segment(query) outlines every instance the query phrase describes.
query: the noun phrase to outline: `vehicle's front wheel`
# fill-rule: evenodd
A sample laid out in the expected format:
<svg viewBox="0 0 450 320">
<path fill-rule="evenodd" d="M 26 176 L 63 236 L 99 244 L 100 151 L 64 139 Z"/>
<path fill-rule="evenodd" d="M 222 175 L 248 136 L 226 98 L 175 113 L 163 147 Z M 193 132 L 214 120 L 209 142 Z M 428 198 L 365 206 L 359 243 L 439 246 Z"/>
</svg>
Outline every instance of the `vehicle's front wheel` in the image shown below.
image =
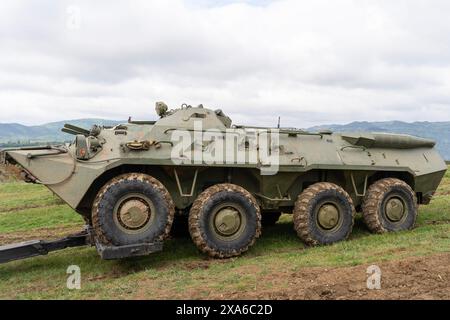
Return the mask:
<svg viewBox="0 0 450 320">
<path fill-rule="evenodd" d="M 118 246 L 142 243 L 150 243 L 156 241 L 160 241 L 166 238 L 170 231 L 175 213 L 175 207 L 170 195 L 164 185 L 156 179 L 146 174 L 134 173 L 117 176 L 106 184 L 99 192 L 94 202 L 92 213 L 92 223 L 95 234 L 99 241 L 105 244 L 112 244 Z"/>
<path fill-rule="evenodd" d="M 189 231 L 192 239 L 196 246 L 203 252 L 214 258 L 228 258 L 240 255 L 248 250 L 255 242 L 261 233 L 261 219 L 260 208 L 253 196 L 243 188 L 239 186 L 231 184 L 219 184 L 206 189 L 195 201 L 190 211 L 189 220 Z"/>
<path fill-rule="evenodd" d="M 348 238 L 352 231 L 354 222 L 355 210 L 352 199 L 344 189 L 332 183 L 322 182 L 313 185 L 309 187 L 299 195 L 295 205 L 293 217 L 295 230 L 300 238 L 308 245 L 314 245 L 329 244 L 344 240 Z"/>
<path fill-rule="evenodd" d="M 365 223 L 371 232 L 378 233 L 392 232 L 412 229 L 414 227 L 418 212 L 418 203 L 416 195 L 410 186 L 405 182 L 401 180 L 393 178 L 388 178 L 377 181 L 370 186 L 366 194 L 363 204 L 363 218 Z"/>
</svg>

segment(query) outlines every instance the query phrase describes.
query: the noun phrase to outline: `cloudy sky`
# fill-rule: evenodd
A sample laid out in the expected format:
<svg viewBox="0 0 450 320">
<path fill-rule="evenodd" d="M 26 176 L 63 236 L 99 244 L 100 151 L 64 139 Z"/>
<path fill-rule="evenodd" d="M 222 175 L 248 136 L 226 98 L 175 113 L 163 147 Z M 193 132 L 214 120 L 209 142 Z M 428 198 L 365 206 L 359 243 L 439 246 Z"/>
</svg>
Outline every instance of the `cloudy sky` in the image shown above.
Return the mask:
<svg viewBox="0 0 450 320">
<path fill-rule="evenodd" d="M 18 122 L 26 124 L 37 124 L 59 120 L 94 117 L 126 119 L 131 115 L 137 119 L 154 119 L 154 101 L 165 101 L 173 108 L 185 103 L 223 109 L 238 123 L 261 125 L 275 125 L 279 114 L 283 125 L 303 127 L 327 123 L 345 123 L 358 120 L 450 121 L 450 0 L 308 0 L 250 0 L 246 1 L 218 0 L 53 1 L 14 1 L 0 2 L 0 122 Z"/>
</svg>

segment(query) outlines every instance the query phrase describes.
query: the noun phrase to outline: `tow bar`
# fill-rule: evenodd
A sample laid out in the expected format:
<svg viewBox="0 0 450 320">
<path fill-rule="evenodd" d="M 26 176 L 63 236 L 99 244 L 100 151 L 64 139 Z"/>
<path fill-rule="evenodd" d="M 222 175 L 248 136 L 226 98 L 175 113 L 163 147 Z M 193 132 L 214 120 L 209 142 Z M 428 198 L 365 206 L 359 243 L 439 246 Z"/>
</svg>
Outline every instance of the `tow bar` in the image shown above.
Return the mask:
<svg viewBox="0 0 450 320">
<path fill-rule="evenodd" d="M 101 258 L 105 260 L 121 259 L 130 257 L 143 256 L 163 250 L 163 243 L 161 242 L 136 244 L 123 246 L 109 246 L 99 243 L 95 238 L 91 230 L 88 226 L 85 230 L 77 234 L 71 235 L 61 239 L 50 241 L 38 240 L 34 240 L 18 243 L 0 246 L 0 264 L 12 261 L 30 258 L 47 254 L 54 251 L 62 250 L 68 248 L 84 246 L 95 246 Z"/>
</svg>

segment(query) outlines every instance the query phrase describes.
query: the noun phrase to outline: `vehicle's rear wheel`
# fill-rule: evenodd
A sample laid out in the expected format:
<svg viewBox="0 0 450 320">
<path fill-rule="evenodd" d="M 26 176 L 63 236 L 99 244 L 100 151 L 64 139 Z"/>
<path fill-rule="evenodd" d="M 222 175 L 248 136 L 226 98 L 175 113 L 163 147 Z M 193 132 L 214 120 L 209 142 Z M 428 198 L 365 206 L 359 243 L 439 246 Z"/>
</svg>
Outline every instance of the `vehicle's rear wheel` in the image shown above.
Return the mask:
<svg viewBox="0 0 450 320">
<path fill-rule="evenodd" d="M 196 246 L 203 252 L 214 258 L 228 258 L 239 255 L 247 251 L 255 242 L 261 233 L 261 219 L 260 208 L 253 196 L 243 188 L 239 186 L 231 184 L 217 184 L 203 191 L 195 201 L 190 211 L 189 220 L 189 231 L 192 239 Z"/>
<path fill-rule="evenodd" d="M 274 226 L 277 222 L 279 219 L 281 215 L 281 212 L 266 212 L 262 214 L 262 225 L 263 227 L 267 227 Z"/>
<path fill-rule="evenodd" d="M 92 223 L 95 234 L 99 241 L 105 244 L 111 244 L 119 246 L 140 243 L 150 243 L 156 241 L 160 241 L 166 238 L 170 231 L 175 213 L 175 206 L 166 188 L 156 179 L 148 175 L 137 173 L 131 173 L 118 176 L 106 184 L 99 192 L 94 202 L 92 213 Z"/>
<path fill-rule="evenodd" d="M 300 194 L 295 205 L 293 217 L 295 230 L 300 238 L 308 245 L 313 245 L 330 244 L 347 239 L 351 233 L 353 226 L 355 213 L 355 209 L 352 199 L 344 189 L 334 184 L 325 182 L 321 182 L 308 187 L 305 191 Z"/>
<path fill-rule="evenodd" d="M 405 182 L 401 180 L 393 178 L 388 178 L 377 181 L 370 186 L 366 194 L 363 204 L 363 218 L 365 223 L 371 232 L 376 233 L 381 233 L 408 230 L 414 227 L 418 212 L 418 203 L 416 195 L 410 186 Z"/>
</svg>

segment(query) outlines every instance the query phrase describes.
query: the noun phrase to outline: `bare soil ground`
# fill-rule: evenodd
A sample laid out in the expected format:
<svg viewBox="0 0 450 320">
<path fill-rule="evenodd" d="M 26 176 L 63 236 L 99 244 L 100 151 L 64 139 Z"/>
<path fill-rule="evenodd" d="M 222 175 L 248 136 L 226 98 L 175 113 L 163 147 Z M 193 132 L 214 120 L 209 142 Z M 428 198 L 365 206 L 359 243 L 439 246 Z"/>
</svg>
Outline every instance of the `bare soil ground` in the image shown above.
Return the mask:
<svg viewBox="0 0 450 320">
<path fill-rule="evenodd" d="M 18 167 L 11 165 L 2 165 L 4 164 L 0 165 L 0 183 L 5 182 L 16 181 L 21 180 L 20 174 L 20 170 Z"/>
<path fill-rule="evenodd" d="M 0 246 L 13 243 L 26 241 L 38 239 L 41 240 L 50 240 L 59 239 L 69 235 L 75 234 L 83 231 L 83 226 L 60 226 L 56 228 L 54 227 L 47 227 L 36 229 L 31 233 L 28 231 L 24 231 L 4 233 L 0 233 Z"/>
<path fill-rule="evenodd" d="M 426 299 L 450 299 L 450 253 L 429 256 L 408 258 L 403 260 L 386 262 L 378 265 L 382 272 L 381 290 L 367 290 L 367 264 L 353 267 L 327 268 L 305 268 L 297 272 L 285 272 L 281 271 L 269 274 L 257 280 L 262 283 L 271 283 L 271 289 L 262 291 L 256 287 L 252 291 L 235 292 L 228 295 L 210 296 L 211 299 L 284 299 L 306 299 L 319 300 L 324 299 L 329 300 L 352 299 L 386 299 L 390 300 L 405 299 L 419 300 Z M 240 270 L 246 274 L 252 270 Z"/>
</svg>

